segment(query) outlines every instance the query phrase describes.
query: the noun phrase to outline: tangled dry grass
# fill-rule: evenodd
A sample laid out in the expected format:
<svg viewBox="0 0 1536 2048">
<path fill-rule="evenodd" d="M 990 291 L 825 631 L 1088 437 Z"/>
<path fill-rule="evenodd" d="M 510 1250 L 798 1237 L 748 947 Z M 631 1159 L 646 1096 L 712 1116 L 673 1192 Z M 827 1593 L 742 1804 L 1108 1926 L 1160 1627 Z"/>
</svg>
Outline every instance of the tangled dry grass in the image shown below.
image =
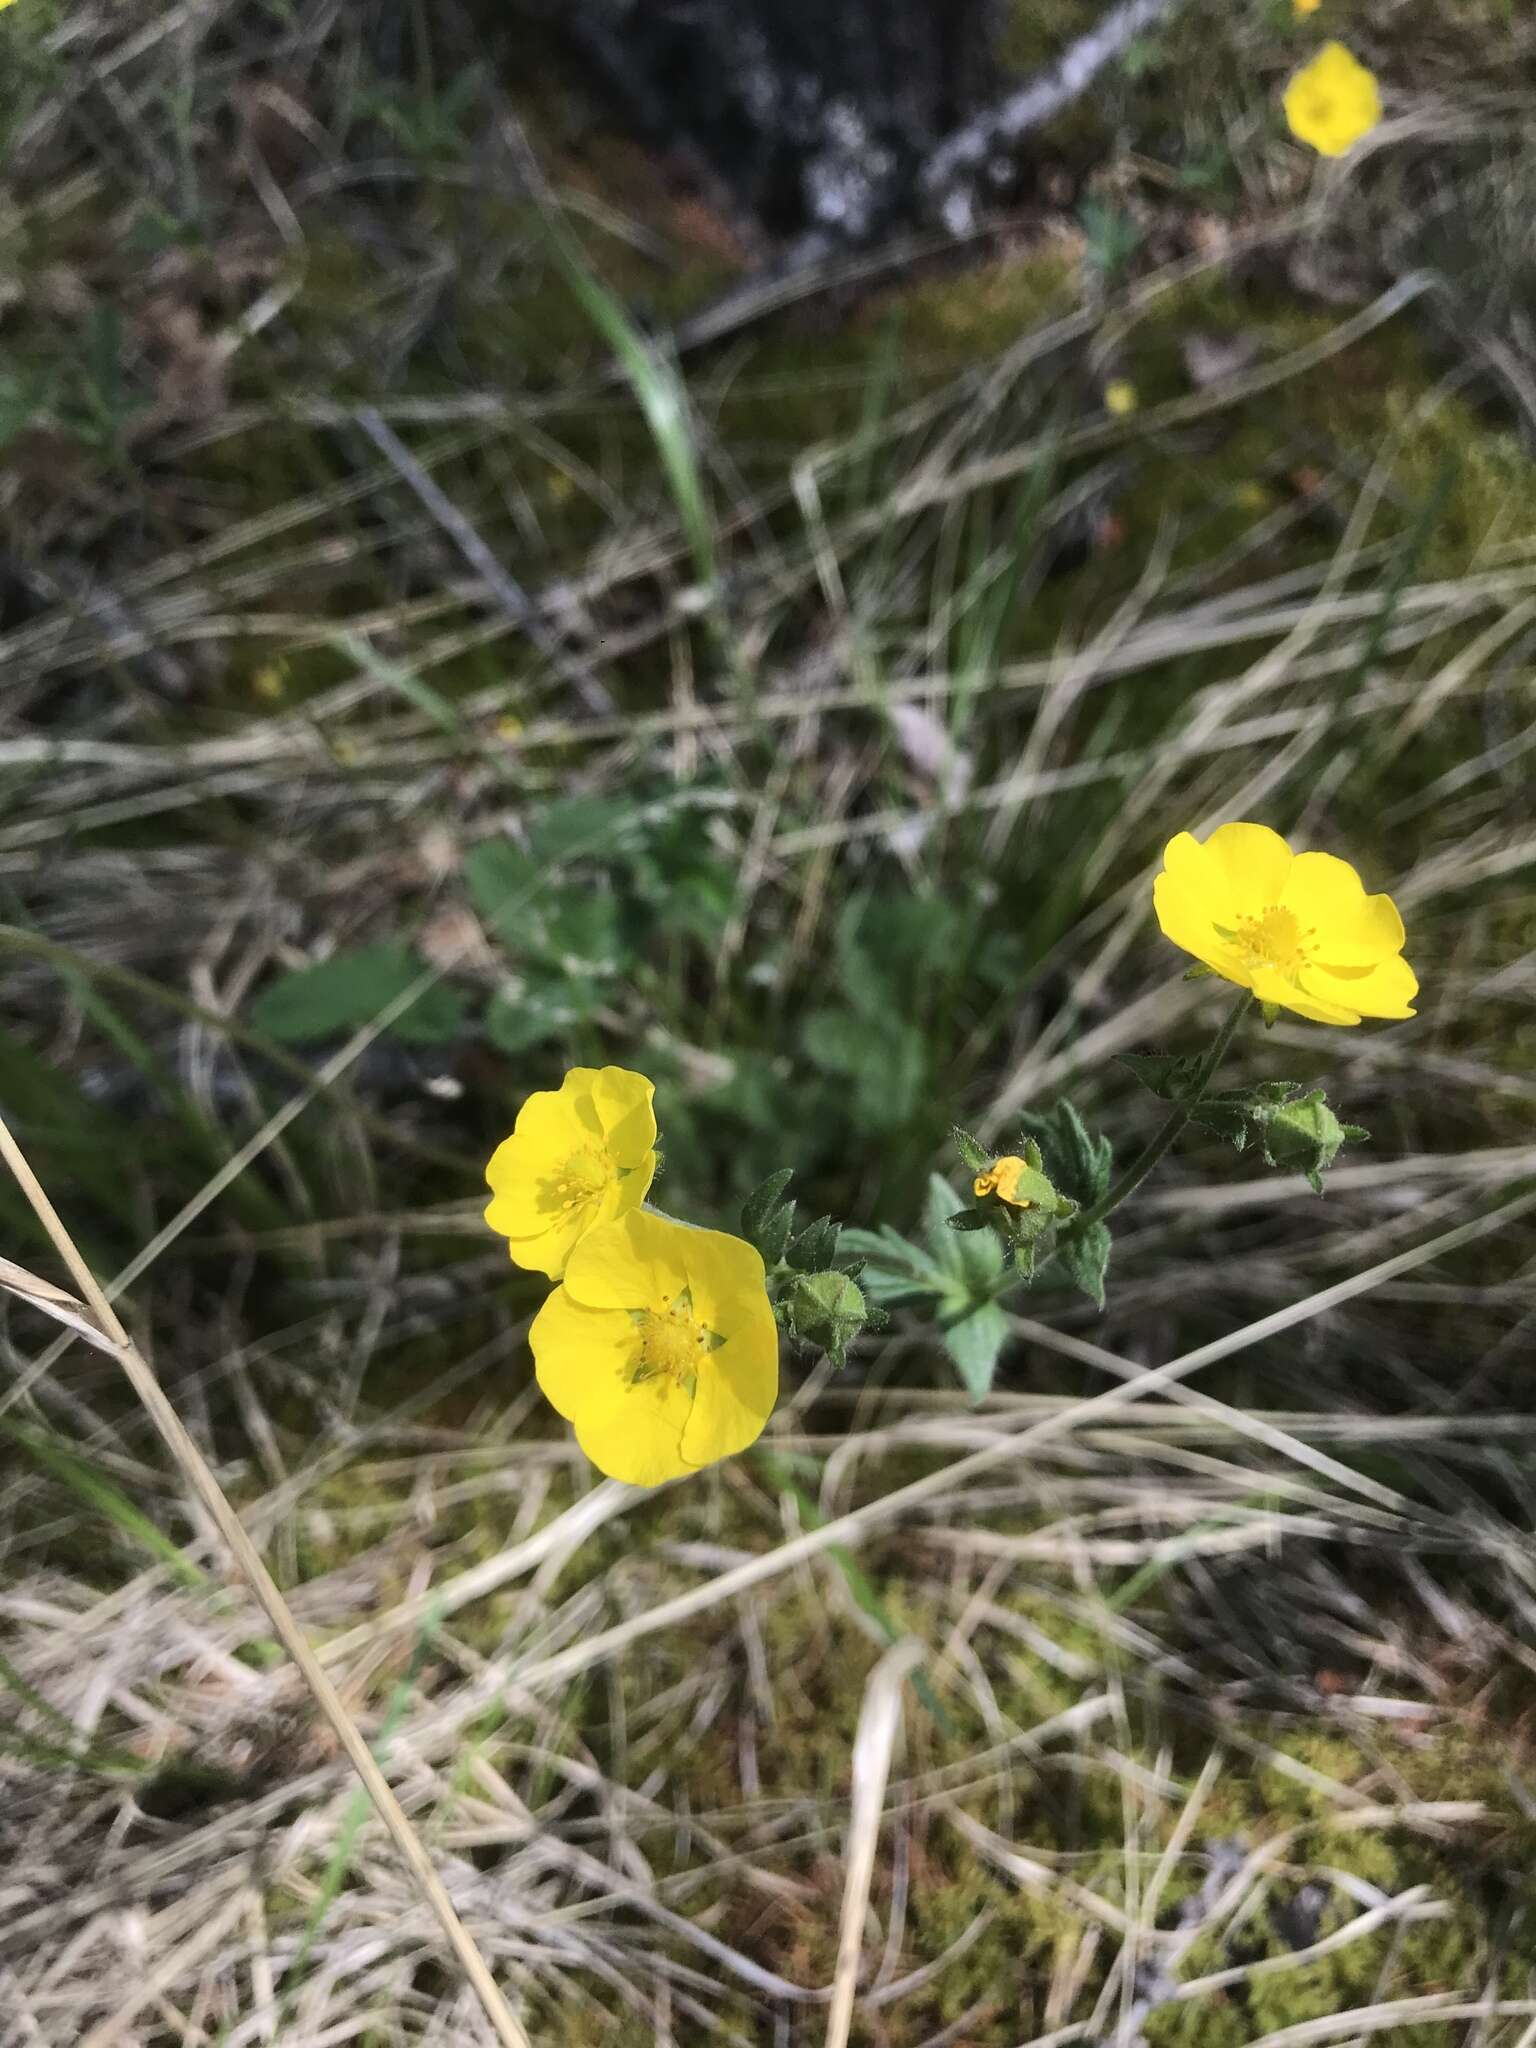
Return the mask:
<svg viewBox="0 0 1536 2048">
<path fill-rule="evenodd" d="M 1231 116 L 1239 218 L 1181 220 L 1121 152 L 1106 177 L 1151 254 L 1112 275 L 1069 215 L 998 233 L 962 273 L 907 263 L 876 303 L 917 335 L 895 358 L 857 301 L 831 333 L 783 328 L 827 283 L 718 277 L 647 182 L 647 216 L 557 154 L 553 188 L 596 279 L 638 255 L 644 280 L 583 309 L 558 272 L 518 150 L 539 119 L 481 74 L 474 149 L 443 109 L 467 24 L 425 27 L 363 112 L 390 11 L 311 9 L 278 24 L 223 6 L 62 21 L 52 56 L 89 51 L 89 92 L 41 78 L 14 145 L 20 296 L 5 310 L 29 424 L 10 441 L 0 707 L 1 1107 L 373 1755 L 519 2032 L 550 2043 L 1182 2044 L 1531 2048 L 1536 1574 L 1531 1522 L 1531 814 L 1536 491 L 1518 440 L 1530 336 L 1476 250 L 1508 251 L 1531 155 L 1527 111 L 1488 96 L 1447 111 L 1444 49 L 1360 185 L 1303 191 L 1284 145 Z M 1375 1139 L 1313 1196 L 1215 1150 L 1182 1153 L 1128 1215 L 1106 1315 L 1042 1292 L 983 1403 L 949 1388 L 930 1331 L 900 1320 L 841 1376 L 799 1372 L 758 1455 L 652 1496 L 595 1480 L 537 1404 L 520 1344 L 531 1304 L 478 1224 L 479 1169 L 518 1097 L 571 1049 L 619 1048 L 658 1074 L 672 1104 L 668 1171 L 705 1215 L 784 1162 L 839 1214 L 910 1225 L 952 1116 L 988 1130 L 1069 1088 L 1129 1142 L 1146 1118 L 1113 1056 L 1193 1035 L 1204 1003 L 1149 939 L 1146 877 L 1169 827 L 1257 814 L 1352 852 L 1401 902 L 1429 1000 L 1415 1022 L 1345 1037 L 1282 1022 L 1250 1056 L 1267 1071 L 1317 1072 Z M 477 2042 L 492 2024 L 187 1475 L 128 1395 L 118 1358 L 11 1293 L 0 1338 L 0 2041 L 40 2047 Z M 611 898 L 627 961 L 516 1051 L 492 1012 L 525 1020 L 536 957 L 465 889 L 476 848 L 531 844 L 572 795 L 609 805 L 541 858 L 566 953 L 601 950 L 567 905 Z M 252 1003 L 283 969 L 399 933 L 465 1022 L 437 1046 L 399 1036 L 415 987 L 311 1044 L 273 1040 Z M 810 1056 L 864 972 L 911 1011 L 880 1056 L 918 1066 L 890 1120 Z M 12 1190 L 4 1249 L 45 1280 L 69 1278 Z M 125 279 L 147 192 L 192 219 Z M 952 936 L 890 958 L 890 897 Z M 652 923 L 646 863 L 713 924 Z M 1241 60 L 1273 72 L 1288 30 L 1243 26 Z M 1323 312 L 1290 296 L 1303 270 L 1351 296 Z M 1127 419 L 1097 402 L 1111 370 L 1143 394 Z M 477 182 L 496 198 L 495 234 L 460 203 Z"/>
</svg>

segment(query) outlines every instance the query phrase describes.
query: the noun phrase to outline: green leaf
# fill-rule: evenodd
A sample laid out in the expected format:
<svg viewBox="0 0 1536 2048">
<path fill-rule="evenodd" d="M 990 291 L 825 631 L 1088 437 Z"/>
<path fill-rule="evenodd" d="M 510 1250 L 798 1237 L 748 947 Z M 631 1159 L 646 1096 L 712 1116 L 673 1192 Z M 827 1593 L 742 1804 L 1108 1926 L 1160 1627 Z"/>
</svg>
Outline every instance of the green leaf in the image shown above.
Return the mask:
<svg viewBox="0 0 1536 2048">
<path fill-rule="evenodd" d="M 788 1264 L 799 1273 L 814 1273 L 830 1267 L 836 1255 L 839 1227 L 829 1216 L 823 1216 L 806 1227 L 789 1245 L 785 1256 Z"/>
<path fill-rule="evenodd" d="M 584 795 L 558 800 L 547 807 L 532 824 L 529 831 L 530 848 L 540 868 L 587 857 L 610 863 L 615 854 L 637 838 L 644 822 L 634 803 L 600 795 Z"/>
<path fill-rule="evenodd" d="M 794 1225 L 796 1205 L 790 1201 L 774 1212 L 752 1240 L 769 1267 L 775 1266 L 785 1258 Z"/>
<path fill-rule="evenodd" d="M 930 1175 L 924 1207 L 924 1232 L 934 1257 L 950 1282 L 958 1278 L 967 1297 L 984 1297 L 1002 1269 L 1005 1255 L 993 1232 L 955 1232 L 949 1220 L 971 1205 L 939 1174 Z"/>
<path fill-rule="evenodd" d="M 958 1125 L 951 1128 L 951 1138 L 963 1163 L 973 1174 L 983 1172 L 991 1166 L 994 1155 L 969 1133 Z"/>
<path fill-rule="evenodd" d="M 1102 1310 L 1105 1301 L 1104 1278 L 1110 1256 L 1112 1241 L 1108 1226 L 1100 1221 L 1057 1245 L 1056 1255 L 1071 1282 Z"/>
<path fill-rule="evenodd" d="M 804 1022 L 803 1043 L 809 1058 L 826 1072 L 854 1080 L 852 1111 L 857 1126 L 872 1134 L 883 1134 L 908 1122 L 916 1110 L 928 1072 L 927 1043 L 920 1031 L 885 1012 L 863 1017 L 850 1010 L 823 1010 L 812 1013 Z"/>
<path fill-rule="evenodd" d="M 473 906 L 484 923 L 507 944 L 524 950 L 539 943 L 542 937 L 541 903 L 546 884 L 540 865 L 508 839 L 502 838 L 480 841 L 463 858 L 465 885 Z"/>
<path fill-rule="evenodd" d="M 782 1199 L 794 1173 L 794 1168 L 783 1168 L 771 1174 L 755 1188 L 743 1203 L 740 1216 L 743 1237 L 755 1243 L 763 1226 L 782 1205 Z"/>
<path fill-rule="evenodd" d="M 880 1302 L 891 1302 L 943 1295 L 953 1284 L 954 1275 L 925 1251 L 885 1225 L 874 1232 L 848 1227 L 839 1234 L 842 1252 L 861 1257 L 866 1261 L 862 1281 L 866 1293 Z"/>
<path fill-rule="evenodd" d="M 283 974 L 259 994 L 250 1011 L 254 1026 L 282 1043 L 312 1042 L 369 1023 L 413 985 L 425 970 L 406 945 L 393 941 L 344 951 L 310 967 Z M 440 1043 L 456 1037 L 464 1022 L 464 1001 L 456 989 L 440 982 L 428 987 L 388 1028 L 393 1035 L 410 1043 Z"/>
<path fill-rule="evenodd" d="M 484 1015 L 483 1028 L 487 1039 L 502 1051 L 512 1055 L 552 1040 L 566 1038 L 588 1020 L 600 997 L 595 986 L 576 977 L 529 981 L 515 988 L 502 988 L 492 999 Z"/>
<path fill-rule="evenodd" d="M 979 1399 L 989 1391 L 1000 1352 L 1008 1333 L 1007 1317 L 996 1303 L 988 1301 L 941 1330 L 942 1339 L 963 1383 L 974 1398 Z"/>
<path fill-rule="evenodd" d="M 870 1051 L 869 1025 L 847 1010 L 822 1010 L 811 1013 L 805 1020 L 803 1028 L 803 1046 L 808 1057 L 823 1070 L 839 1075 L 857 1074 Z"/>
<path fill-rule="evenodd" d="M 1129 1070 L 1142 1085 L 1159 1098 L 1170 1101 L 1179 1101 L 1186 1097 L 1198 1076 L 1202 1062 L 1198 1057 L 1155 1052 L 1117 1056 L 1117 1063 Z"/>
<path fill-rule="evenodd" d="M 989 1228 L 989 1219 L 981 1210 L 973 1208 L 959 1210 L 945 1219 L 947 1227 L 952 1230 L 963 1233 L 975 1232 Z"/>
<path fill-rule="evenodd" d="M 619 934 L 618 903 L 612 894 L 600 889 L 564 892 L 553 900 L 545 923 L 539 949 L 569 976 L 603 979 L 619 972 L 626 962 L 627 950 Z"/>
<path fill-rule="evenodd" d="M 1041 1146 L 1048 1174 L 1058 1189 L 1085 1207 L 1091 1207 L 1108 1191 L 1112 1164 L 1112 1147 L 1107 1139 L 1090 1133 L 1071 1103 L 1062 1099 L 1047 1113 L 1025 1113 L 1020 1120 L 1023 1131 Z"/>
</svg>

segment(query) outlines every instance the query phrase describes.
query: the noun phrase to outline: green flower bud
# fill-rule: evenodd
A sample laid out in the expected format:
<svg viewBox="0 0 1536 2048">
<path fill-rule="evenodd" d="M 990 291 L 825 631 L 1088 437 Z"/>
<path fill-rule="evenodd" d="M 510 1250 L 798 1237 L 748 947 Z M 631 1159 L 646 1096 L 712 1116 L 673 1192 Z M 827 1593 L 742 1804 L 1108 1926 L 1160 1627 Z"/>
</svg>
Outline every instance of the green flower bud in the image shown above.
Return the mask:
<svg viewBox="0 0 1536 2048">
<path fill-rule="evenodd" d="M 793 1335 L 825 1351 L 836 1367 L 846 1364 L 846 1348 L 870 1319 L 870 1311 L 861 1288 L 846 1274 L 833 1269 L 795 1276 L 784 1299 L 785 1319 Z"/>
<path fill-rule="evenodd" d="M 1316 1192 L 1322 1193 L 1322 1173 L 1330 1167 L 1346 1140 L 1362 1140 L 1369 1135 L 1359 1126 L 1342 1124 L 1328 1105 L 1321 1088 L 1270 1109 L 1263 1121 L 1263 1151 L 1268 1162 L 1280 1169 L 1303 1172 Z"/>
</svg>

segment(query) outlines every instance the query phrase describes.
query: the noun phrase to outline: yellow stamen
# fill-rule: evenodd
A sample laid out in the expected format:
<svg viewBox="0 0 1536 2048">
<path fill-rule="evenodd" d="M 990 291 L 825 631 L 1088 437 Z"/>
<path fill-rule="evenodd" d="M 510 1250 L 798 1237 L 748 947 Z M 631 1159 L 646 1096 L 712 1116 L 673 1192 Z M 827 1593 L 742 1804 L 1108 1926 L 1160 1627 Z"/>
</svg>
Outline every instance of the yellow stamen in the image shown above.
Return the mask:
<svg viewBox="0 0 1536 2048">
<path fill-rule="evenodd" d="M 645 1310 L 636 1315 L 639 1345 L 630 1380 L 635 1386 L 657 1378 L 665 1378 L 685 1389 L 695 1380 L 701 1362 L 709 1348 L 709 1334 L 687 1310 L 675 1307 L 664 1311 Z"/>
<path fill-rule="evenodd" d="M 1259 916 L 1240 918 L 1235 936 L 1238 950 L 1249 968 L 1271 968 L 1288 981 L 1294 982 L 1302 968 L 1315 956 L 1316 927 L 1302 928 L 1293 911 L 1271 904 Z"/>
<path fill-rule="evenodd" d="M 540 1192 L 541 1207 L 564 1214 L 599 1199 L 616 1177 L 611 1161 L 594 1149 L 586 1149 L 569 1156 L 557 1170 L 545 1180 Z"/>
</svg>

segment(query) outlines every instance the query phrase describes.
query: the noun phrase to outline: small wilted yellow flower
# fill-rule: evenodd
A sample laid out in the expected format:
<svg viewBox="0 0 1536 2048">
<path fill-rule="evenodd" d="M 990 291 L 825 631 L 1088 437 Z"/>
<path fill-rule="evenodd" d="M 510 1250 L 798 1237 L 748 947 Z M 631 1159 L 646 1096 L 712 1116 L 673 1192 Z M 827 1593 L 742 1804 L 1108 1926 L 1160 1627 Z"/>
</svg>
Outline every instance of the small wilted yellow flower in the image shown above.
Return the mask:
<svg viewBox="0 0 1536 2048">
<path fill-rule="evenodd" d="M 1284 839 L 1262 824 L 1230 823 L 1218 827 L 1203 844 L 1186 831 L 1169 842 L 1154 888 L 1155 912 L 1164 935 L 1226 980 L 1251 990 L 1258 999 L 1318 1022 L 1354 1026 L 1364 1017 L 1406 1018 L 1419 984 L 1402 955 L 1403 923 L 1389 895 L 1368 895 L 1352 866 L 1321 851 L 1294 855 Z"/>
<path fill-rule="evenodd" d="M 1102 397 L 1106 408 L 1113 416 L 1123 417 L 1133 413 L 1139 406 L 1139 397 L 1135 385 L 1126 379 L 1115 379 L 1105 385 Z"/>
<path fill-rule="evenodd" d="M 1382 109 L 1376 77 L 1341 44 L 1331 39 L 1323 44 L 1313 59 L 1292 76 L 1282 97 L 1286 118 L 1293 135 L 1326 157 L 1340 157 L 1380 122 Z"/>
<path fill-rule="evenodd" d="M 484 1214 L 491 1228 L 508 1239 L 513 1262 L 559 1280 L 576 1245 L 588 1231 L 628 1214 L 641 1204 L 654 1177 L 656 1128 L 652 1083 L 640 1074 L 613 1066 L 569 1069 L 558 1091 L 538 1091 L 524 1101 L 511 1135 L 497 1147 L 485 1171 L 493 1197 Z"/>
<path fill-rule="evenodd" d="M 753 1247 L 735 1236 L 688 1226 L 645 1210 L 587 1232 L 571 1254 L 562 1285 L 552 1292 L 533 1323 L 529 1339 L 540 1387 L 556 1410 L 573 1423 L 582 1451 L 608 1476 L 634 1485 L 656 1485 L 741 1451 L 758 1438 L 776 1402 L 778 1386 L 778 1333 L 766 1290 L 764 1261 Z"/>
<path fill-rule="evenodd" d="M 974 1177 L 973 1192 L 978 1200 L 992 1194 L 1009 1205 L 1025 1209 L 1031 1207 L 1031 1199 L 1021 1186 L 1027 1187 L 1032 1176 L 1026 1160 L 1014 1155 L 1004 1155 L 994 1160 L 989 1168 Z"/>
</svg>

